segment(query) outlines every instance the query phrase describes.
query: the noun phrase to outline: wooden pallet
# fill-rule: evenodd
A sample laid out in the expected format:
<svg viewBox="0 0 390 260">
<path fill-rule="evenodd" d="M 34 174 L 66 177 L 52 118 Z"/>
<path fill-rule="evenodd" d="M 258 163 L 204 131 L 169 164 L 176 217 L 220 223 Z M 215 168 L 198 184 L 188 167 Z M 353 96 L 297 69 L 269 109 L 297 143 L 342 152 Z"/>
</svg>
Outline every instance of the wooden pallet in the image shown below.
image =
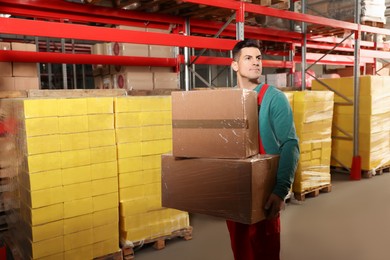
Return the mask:
<svg viewBox="0 0 390 260">
<path fill-rule="evenodd" d="M 120 251 L 103 256 L 95 258 L 93 259 L 96 260 L 123 260 L 123 255 L 122 250 L 118 250 Z"/>
<path fill-rule="evenodd" d="M 376 169 L 368 170 L 362 170 L 362 177 L 365 178 L 370 178 L 376 175 L 381 175 L 385 173 L 390 172 L 390 167 L 388 164 L 387 166 L 383 166 Z"/>
<path fill-rule="evenodd" d="M 28 97 L 50 97 L 54 98 L 59 97 L 106 97 L 125 96 L 127 95 L 126 90 L 120 89 L 85 89 L 87 90 L 81 89 L 74 89 L 68 90 L 63 89 L 59 90 L 28 90 Z"/>
<path fill-rule="evenodd" d="M 325 185 L 314 188 L 306 191 L 300 192 L 294 192 L 294 198 L 299 201 L 303 201 L 307 198 L 305 197 L 316 197 L 321 193 L 327 193 L 331 192 L 331 184 L 327 184 L 329 185 Z"/>
<path fill-rule="evenodd" d="M 180 89 L 156 89 L 152 90 L 129 90 L 127 91 L 127 95 L 132 96 L 162 96 L 160 95 L 166 96 L 166 95 L 170 96 L 172 92 L 177 91 L 183 91 Z"/>
<path fill-rule="evenodd" d="M 385 173 L 390 172 L 390 165 L 386 165 L 386 166 L 379 167 L 375 169 L 367 170 L 361 170 L 361 176 L 364 178 L 372 178 L 372 177 L 377 175 L 381 175 Z M 350 174 L 350 169 L 346 169 L 342 167 L 332 166 L 331 167 L 331 172 L 341 173 Z"/>
<path fill-rule="evenodd" d="M 361 24 L 364 25 L 375 27 L 382 28 L 384 28 L 384 24 L 383 22 L 369 21 L 362 21 Z"/>
<path fill-rule="evenodd" d="M 186 241 L 191 240 L 192 238 L 192 232 L 193 228 L 190 226 L 176 231 L 174 231 L 169 235 L 164 236 L 152 239 L 147 239 L 143 241 L 124 243 L 122 246 L 123 260 L 132 260 L 135 258 L 134 247 L 141 246 L 145 244 L 149 244 L 153 243 L 153 247 L 158 250 L 164 249 L 165 247 L 165 241 L 170 239 L 177 238 L 182 238 Z"/>
<path fill-rule="evenodd" d="M 27 97 L 27 91 L 8 91 L 2 90 L 4 91 L 0 91 L 0 98 L 23 98 Z"/>
</svg>

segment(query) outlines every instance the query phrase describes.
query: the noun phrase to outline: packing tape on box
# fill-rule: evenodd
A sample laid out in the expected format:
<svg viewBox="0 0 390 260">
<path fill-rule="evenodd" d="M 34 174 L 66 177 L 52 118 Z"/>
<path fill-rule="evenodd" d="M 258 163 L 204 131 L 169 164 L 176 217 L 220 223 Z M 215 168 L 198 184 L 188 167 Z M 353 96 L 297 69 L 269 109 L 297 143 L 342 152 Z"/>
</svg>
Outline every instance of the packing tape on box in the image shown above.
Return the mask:
<svg viewBox="0 0 390 260">
<path fill-rule="evenodd" d="M 239 129 L 241 128 L 248 129 L 249 125 L 248 120 L 244 119 L 222 119 L 220 120 L 217 119 L 213 120 L 173 120 L 172 123 L 173 128 L 203 128 L 208 129 L 212 128 L 219 129 L 217 128 L 232 129 Z"/>
</svg>

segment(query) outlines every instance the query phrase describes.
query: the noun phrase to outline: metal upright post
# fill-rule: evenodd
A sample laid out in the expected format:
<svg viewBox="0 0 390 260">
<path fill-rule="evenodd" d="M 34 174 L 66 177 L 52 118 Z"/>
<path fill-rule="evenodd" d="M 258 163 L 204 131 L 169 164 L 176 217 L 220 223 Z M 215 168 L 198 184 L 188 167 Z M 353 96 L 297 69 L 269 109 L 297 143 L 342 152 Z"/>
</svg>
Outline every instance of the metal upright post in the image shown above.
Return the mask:
<svg viewBox="0 0 390 260">
<path fill-rule="evenodd" d="M 85 69 L 85 64 L 80 65 L 82 66 L 82 83 L 83 89 L 86 89 L 86 84 Z"/>
<path fill-rule="evenodd" d="M 63 87 L 64 89 L 68 89 L 67 78 L 67 64 L 63 63 L 65 64 L 62 64 L 63 81 Z M 61 45 L 62 53 L 65 53 L 66 52 L 65 47 L 65 40 L 63 37 L 61 40 Z"/>
<path fill-rule="evenodd" d="M 72 65 L 73 73 L 73 88 L 76 89 L 77 89 L 77 77 L 76 64 L 74 64 Z M 72 41 L 72 53 L 75 54 L 75 42 L 73 38 Z"/>
<path fill-rule="evenodd" d="M 42 84 L 41 83 L 41 78 L 42 78 L 41 76 L 40 63 L 38 63 L 36 64 L 37 68 L 38 78 L 39 85 L 39 89 L 41 89 Z M 39 39 L 40 38 L 36 37 L 35 38 L 36 51 L 39 52 Z"/>
<path fill-rule="evenodd" d="M 244 40 L 244 30 L 245 12 L 244 3 L 242 2 L 240 3 L 240 7 L 237 11 L 236 18 L 236 39 L 240 41 L 240 40 Z"/>
<path fill-rule="evenodd" d="M 184 78 L 185 90 L 188 91 L 189 91 L 191 87 L 190 82 L 190 72 L 189 68 L 190 60 L 190 48 L 188 47 L 184 47 L 184 60 L 185 66 L 184 71 L 185 75 Z M 189 18 L 186 18 L 185 23 L 185 35 L 190 35 L 190 25 Z"/>
<path fill-rule="evenodd" d="M 306 23 L 304 22 L 302 22 L 302 37 L 301 54 L 302 58 L 301 65 L 301 89 L 304 90 L 306 89 L 306 47 L 307 39 L 306 30 L 307 32 Z M 302 14 L 305 14 L 306 6 L 306 0 L 301 0 L 301 10 Z"/>
<path fill-rule="evenodd" d="M 51 63 L 47 63 L 48 82 L 48 87 L 49 89 L 53 89 L 52 74 L 52 65 Z M 50 41 L 48 38 L 46 41 L 46 51 L 49 52 L 50 52 Z"/>
<path fill-rule="evenodd" d="M 359 104 L 360 82 L 359 83 L 360 75 L 360 39 L 361 35 L 360 20 L 360 0 L 355 0 L 355 23 L 358 24 L 358 29 L 355 33 L 354 58 L 354 108 L 353 113 L 354 111 L 353 140 L 353 156 L 350 177 L 350 179 L 355 180 L 361 180 L 361 158 L 359 154 Z"/>
</svg>

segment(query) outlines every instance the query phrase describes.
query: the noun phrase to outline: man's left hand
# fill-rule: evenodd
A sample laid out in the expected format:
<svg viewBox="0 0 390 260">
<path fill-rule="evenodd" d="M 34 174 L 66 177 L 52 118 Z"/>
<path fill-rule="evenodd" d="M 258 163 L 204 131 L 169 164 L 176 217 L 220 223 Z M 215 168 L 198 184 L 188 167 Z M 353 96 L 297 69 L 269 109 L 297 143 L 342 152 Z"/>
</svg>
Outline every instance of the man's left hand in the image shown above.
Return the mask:
<svg viewBox="0 0 390 260">
<path fill-rule="evenodd" d="M 269 197 L 266 203 L 265 208 L 267 215 L 266 214 L 267 219 L 271 219 L 276 217 L 278 216 L 280 211 L 284 208 L 284 200 L 277 195 L 273 193 L 269 196 Z"/>
</svg>

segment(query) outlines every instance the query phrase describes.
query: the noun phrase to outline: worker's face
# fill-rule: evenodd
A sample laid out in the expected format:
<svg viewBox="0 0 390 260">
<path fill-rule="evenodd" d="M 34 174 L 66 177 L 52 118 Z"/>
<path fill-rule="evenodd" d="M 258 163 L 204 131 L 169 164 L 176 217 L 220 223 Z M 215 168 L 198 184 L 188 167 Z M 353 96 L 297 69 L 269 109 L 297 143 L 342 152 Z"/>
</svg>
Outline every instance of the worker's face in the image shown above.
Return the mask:
<svg viewBox="0 0 390 260">
<path fill-rule="evenodd" d="M 256 80 L 261 76 L 262 70 L 261 53 L 259 49 L 254 47 L 246 47 L 242 49 L 241 49 L 239 57 L 234 61 L 232 62 L 232 66 L 233 70 L 237 72 L 237 76 L 240 77 L 248 78 L 250 80 Z"/>
</svg>

